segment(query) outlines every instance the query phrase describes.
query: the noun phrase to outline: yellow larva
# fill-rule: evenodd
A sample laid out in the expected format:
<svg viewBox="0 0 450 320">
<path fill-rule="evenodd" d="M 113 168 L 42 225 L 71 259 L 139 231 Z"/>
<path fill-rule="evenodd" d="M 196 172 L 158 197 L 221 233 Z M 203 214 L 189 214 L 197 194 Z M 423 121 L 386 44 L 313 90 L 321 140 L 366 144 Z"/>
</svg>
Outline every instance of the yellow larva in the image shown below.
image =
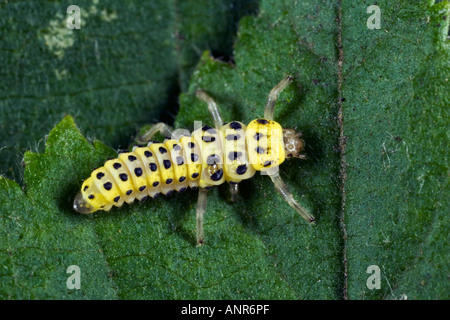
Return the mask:
<svg viewBox="0 0 450 320">
<path fill-rule="evenodd" d="M 205 188 L 221 184 L 226 181 L 233 184 L 252 177 L 256 171 L 266 170 L 282 163 L 285 158 L 283 135 L 281 127 L 278 123 L 264 119 L 257 119 L 250 123 L 247 131 L 245 124 L 235 121 L 221 126 L 219 130 L 206 126 L 192 133 L 191 137 L 183 137 L 178 140 L 167 139 L 164 143 L 149 142 L 148 147 L 137 147 L 132 152 L 121 153 L 117 159 L 108 160 L 104 166 L 93 171 L 90 177 L 82 185 L 81 192 L 75 207 L 80 213 L 90 213 L 99 210 L 109 211 L 112 206 L 120 207 L 124 202 L 131 203 L 136 199 L 143 201 L 149 196 L 155 198 L 161 194 L 168 195 L 175 191 L 184 191 L 187 187 L 194 188 L 198 187 Z M 266 141 L 276 140 L 277 144 L 268 148 Z"/>
<path fill-rule="evenodd" d="M 222 120 L 216 104 L 205 92 L 199 91 L 197 96 L 206 102 L 214 120 L 215 128 L 204 126 L 195 130 L 189 135 L 174 136 L 170 139 L 166 139 L 163 143 L 150 141 L 146 147 L 135 147 L 132 152 L 122 153 L 116 159 L 108 160 L 103 167 L 94 170 L 89 178 L 85 180 L 74 202 L 74 209 L 81 213 L 88 214 L 99 210 L 108 211 L 114 206 L 118 207 L 136 200 L 143 201 L 149 197 L 155 198 L 162 194 L 168 195 L 175 191 L 183 191 L 189 188 L 201 188 L 197 208 L 197 240 L 200 245 L 203 241 L 203 215 L 206 205 L 206 191 L 213 186 L 228 182 L 233 193 L 237 193 L 237 186 L 240 181 L 251 178 L 258 171 L 265 171 L 273 181 L 276 188 L 288 203 L 295 209 L 310 223 L 315 219 L 297 203 L 278 174 L 278 166 L 284 162 L 286 157 L 305 158 L 301 153 L 303 149 L 303 141 L 298 133 L 291 129 L 283 129 L 279 123 L 273 121 L 273 111 L 279 93 L 292 81 L 292 77 L 286 77 L 270 92 L 265 111 L 265 117 L 251 121 L 247 126 L 243 122 L 233 121 L 222 125 Z M 157 131 L 173 133 L 165 124 L 158 124 L 152 135 Z"/>
</svg>

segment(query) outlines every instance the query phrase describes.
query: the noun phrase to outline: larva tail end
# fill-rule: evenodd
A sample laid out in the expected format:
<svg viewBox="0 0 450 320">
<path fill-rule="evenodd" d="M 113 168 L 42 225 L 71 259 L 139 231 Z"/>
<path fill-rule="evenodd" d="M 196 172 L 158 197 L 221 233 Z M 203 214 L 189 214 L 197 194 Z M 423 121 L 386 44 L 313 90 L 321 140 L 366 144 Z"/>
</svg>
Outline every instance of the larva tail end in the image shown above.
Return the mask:
<svg viewBox="0 0 450 320">
<path fill-rule="evenodd" d="M 75 198 L 73 205 L 73 209 L 78 212 L 82 214 L 88 214 L 92 213 L 97 210 L 87 203 L 84 199 L 80 191 Z"/>
</svg>

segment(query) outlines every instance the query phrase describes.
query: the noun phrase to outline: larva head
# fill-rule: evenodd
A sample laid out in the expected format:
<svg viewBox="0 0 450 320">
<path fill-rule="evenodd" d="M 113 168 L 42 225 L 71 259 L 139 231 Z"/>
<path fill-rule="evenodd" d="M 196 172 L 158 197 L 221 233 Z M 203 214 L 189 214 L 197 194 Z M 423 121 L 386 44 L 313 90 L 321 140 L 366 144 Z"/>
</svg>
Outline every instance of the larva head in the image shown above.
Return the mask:
<svg viewBox="0 0 450 320">
<path fill-rule="evenodd" d="M 302 134 L 300 133 L 295 132 L 295 130 L 291 129 L 283 129 L 283 138 L 285 149 L 286 158 L 297 158 L 304 159 L 307 157 L 303 154 L 304 148 L 304 143 L 303 139 L 301 139 Z"/>
</svg>

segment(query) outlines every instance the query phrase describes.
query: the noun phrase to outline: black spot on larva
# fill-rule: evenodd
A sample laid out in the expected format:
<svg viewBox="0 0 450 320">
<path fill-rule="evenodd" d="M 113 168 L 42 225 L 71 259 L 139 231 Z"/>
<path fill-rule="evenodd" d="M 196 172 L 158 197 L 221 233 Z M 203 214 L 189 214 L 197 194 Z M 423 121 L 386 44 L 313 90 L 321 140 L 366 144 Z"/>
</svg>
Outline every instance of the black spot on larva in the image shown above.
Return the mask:
<svg viewBox="0 0 450 320">
<path fill-rule="evenodd" d="M 198 187 L 196 186 L 192 187 L 191 186 L 191 190 L 195 191 L 198 190 Z"/>
<path fill-rule="evenodd" d="M 204 188 L 208 190 L 212 189 L 212 186 L 208 186 L 206 187 Z"/>
<path fill-rule="evenodd" d="M 139 189 L 139 191 L 142 191 L 146 189 L 146 186 L 141 186 Z"/>
<path fill-rule="evenodd" d="M 153 196 L 153 200 L 154 199 L 158 198 L 161 194 L 162 193 L 157 193 Z"/>
<path fill-rule="evenodd" d="M 218 170 L 212 174 L 210 176 L 211 180 L 215 181 L 219 181 L 223 176 L 223 171 L 224 170 L 220 169 Z"/>
<path fill-rule="evenodd" d="M 211 134 L 215 134 L 216 133 L 216 129 L 215 131 L 212 127 L 206 125 L 201 128 L 203 129 L 201 130 L 206 131 Z"/>
<path fill-rule="evenodd" d="M 89 199 L 93 199 L 96 197 L 92 194 L 88 196 Z"/>
<path fill-rule="evenodd" d="M 144 152 L 144 155 L 148 158 L 153 156 L 152 152 L 151 152 L 147 150 Z"/>
<path fill-rule="evenodd" d="M 232 134 L 230 134 L 226 136 L 226 140 L 230 141 L 234 140 L 235 141 L 240 139 L 242 137 L 238 134 L 236 135 Z"/>
<path fill-rule="evenodd" d="M 195 148 L 195 144 L 191 142 L 188 142 L 188 147 L 192 149 Z"/>
<path fill-rule="evenodd" d="M 173 146 L 173 150 L 178 151 L 182 150 L 181 149 L 181 148 L 178 144 L 174 144 Z"/>
<path fill-rule="evenodd" d="M 123 166 L 119 163 L 117 162 L 113 164 L 114 169 L 116 169 L 116 170 L 122 167 Z"/>
<path fill-rule="evenodd" d="M 254 137 L 258 142 L 260 139 L 263 135 L 262 133 L 256 133 L 254 136 Z"/>
<path fill-rule="evenodd" d="M 119 178 L 123 181 L 127 181 L 128 179 L 128 175 L 124 173 L 120 173 L 122 174 L 119 174 Z"/>
<path fill-rule="evenodd" d="M 136 176 L 139 177 L 143 174 L 143 170 L 140 168 L 135 168 L 134 171 Z"/>
<path fill-rule="evenodd" d="M 97 178 L 97 179 L 101 180 L 105 175 L 104 173 L 100 172 L 98 172 L 96 176 Z"/>
<path fill-rule="evenodd" d="M 146 201 L 148 198 L 148 196 L 144 196 L 140 201 L 141 203 Z"/>
<path fill-rule="evenodd" d="M 134 157 L 136 156 L 130 155 L 129 154 L 128 159 L 131 163 L 132 162 L 136 160 L 138 158 Z"/>
<path fill-rule="evenodd" d="M 88 189 L 88 185 L 86 185 L 83 189 L 83 191 L 86 191 Z"/>
<path fill-rule="evenodd" d="M 152 185 L 154 186 L 152 187 L 157 187 L 159 184 L 159 182 L 157 181 L 155 183 L 154 181 Z"/>
<path fill-rule="evenodd" d="M 173 180 L 174 179 L 167 179 L 166 182 L 166 184 L 171 184 Z"/>
<path fill-rule="evenodd" d="M 171 167 L 171 163 L 170 160 L 166 160 L 168 159 L 164 160 L 163 159 L 163 164 L 165 168 L 165 169 L 169 169 Z"/>
<path fill-rule="evenodd" d="M 194 179 L 196 179 L 199 175 L 199 173 L 194 173 L 190 176 Z"/>
<path fill-rule="evenodd" d="M 228 158 L 232 161 L 233 161 L 242 156 L 242 152 L 230 152 L 228 156 Z"/>
<path fill-rule="evenodd" d="M 186 191 L 186 187 L 181 188 L 178 192 L 181 192 L 179 193 Z"/>
<path fill-rule="evenodd" d="M 265 151 L 265 149 L 261 147 L 258 146 L 256 149 L 256 152 L 260 154 L 263 154 Z"/>
<path fill-rule="evenodd" d="M 165 195 L 167 197 L 172 195 L 173 194 L 173 190 L 169 190 Z"/>
<path fill-rule="evenodd" d="M 187 178 L 183 176 L 179 178 L 179 182 L 184 182 L 186 179 Z"/>
<path fill-rule="evenodd" d="M 114 202 L 118 202 L 120 200 L 120 196 L 118 196 L 114 198 Z"/>
<path fill-rule="evenodd" d="M 128 190 L 126 193 L 126 195 L 131 195 L 131 194 L 133 191 L 132 190 Z"/>
<path fill-rule="evenodd" d="M 111 190 L 112 186 L 112 183 L 111 182 L 107 182 L 103 184 L 103 187 L 107 190 Z"/>
<path fill-rule="evenodd" d="M 261 124 L 267 124 L 270 122 L 265 119 L 257 119 L 257 122 Z"/>
<path fill-rule="evenodd" d="M 149 166 L 150 170 L 154 172 L 157 170 L 157 165 L 154 163 L 150 163 Z"/>
<path fill-rule="evenodd" d="M 202 140 L 205 142 L 213 142 L 215 141 L 215 137 L 211 136 L 202 136 Z"/>
<path fill-rule="evenodd" d="M 166 153 L 167 151 L 168 150 L 163 147 L 159 147 L 159 152 L 162 154 Z"/>
<path fill-rule="evenodd" d="M 198 157 L 199 158 L 197 154 L 193 153 L 191 153 L 191 161 L 194 162 L 198 161 Z"/>
<path fill-rule="evenodd" d="M 182 156 L 177 156 L 176 159 L 177 166 L 178 165 L 180 166 L 184 164 L 184 160 Z"/>
<path fill-rule="evenodd" d="M 229 126 L 230 126 L 230 128 L 237 130 L 237 129 L 241 129 L 242 127 L 240 123 L 234 121 L 232 122 L 231 122 Z"/>
<path fill-rule="evenodd" d="M 241 165 L 236 168 L 236 172 L 239 176 L 240 175 L 244 174 L 247 170 L 247 166 L 245 165 Z"/>
<path fill-rule="evenodd" d="M 209 165 L 211 165 L 215 164 L 220 163 L 220 157 L 218 155 L 214 154 L 207 156 L 207 161 L 205 162 Z"/>
<path fill-rule="evenodd" d="M 272 161 L 267 161 L 262 165 L 265 167 L 267 167 L 271 165 L 272 163 Z"/>
<path fill-rule="evenodd" d="M 229 181 L 229 184 L 233 185 L 237 184 L 237 182 L 231 181 Z"/>
</svg>

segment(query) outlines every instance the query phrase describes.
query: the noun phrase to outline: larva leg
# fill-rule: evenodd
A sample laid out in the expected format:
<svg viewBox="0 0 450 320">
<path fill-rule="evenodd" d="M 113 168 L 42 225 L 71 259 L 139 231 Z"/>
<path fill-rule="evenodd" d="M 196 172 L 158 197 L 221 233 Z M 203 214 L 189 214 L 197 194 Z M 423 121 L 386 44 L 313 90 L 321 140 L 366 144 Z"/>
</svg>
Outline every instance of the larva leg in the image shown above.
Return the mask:
<svg viewBox="0 0 450 320">
<path fill-rule="evenodd" d="M 197 98 L 207 103 L 208 107 L 209 110 L 212 116 L 214 124 L 217 129 L 221 127 L 223 125 L 223 121 L 221 116 L 217 105 L 213 99 L 202 90 L 197 90 L 196 93 Z"/>
<path fill-rule="evenodd" d="M 173 130 L 170 126 L 164 123 L 161 122 L 154 125 L 140 137 L 139 138 L 139 142 L 141 143 L 145 143 L 151 140 L 154 135 L 159 132 L 166 137 L 171 137 Z"/>
<path fill-rule="evenodd" d="M 278 98 L 279 93 L 283 90 L 292 82 L 293 78 L 291 76 L 287 76 L 270 91 L 266 104 L 264 114 L 265 119 L 272 120 L 273 120 L 274 114 L 274 110 L 276 102 Z"/>
<path fill-rule="evenodd" d="M 239 191 L 238 184 L 236 183 L 232 183 L 234 184 L 229 183 L 230 187 L 231 200 L 233 203 L 237 202 L 238 198 L 238 189 Z"/>
<path fill-rule="evenodd" d="M 207 194 L 208 190 L 204 188 L 200 188 L 198 198 L 196 210 L 196 214 L 197 234 L 197 245 L 200 246 L 203 244 L 204 240 L 203 219 L 205 211 L 206 213 L 207 198 Z"/>
<path fill-rule="evenodd" d="M 275 187 L 277 190 L 289 204 L 289 205 L 297 211 L 307 222 L 311 223 L 315 221 L 315 218 L 304 208 L 297 202 L 288 188 L 281 178 L 278 173 L 276 173 L 272 175 L 269 175 L 273 182 Z"/>
</svg>

